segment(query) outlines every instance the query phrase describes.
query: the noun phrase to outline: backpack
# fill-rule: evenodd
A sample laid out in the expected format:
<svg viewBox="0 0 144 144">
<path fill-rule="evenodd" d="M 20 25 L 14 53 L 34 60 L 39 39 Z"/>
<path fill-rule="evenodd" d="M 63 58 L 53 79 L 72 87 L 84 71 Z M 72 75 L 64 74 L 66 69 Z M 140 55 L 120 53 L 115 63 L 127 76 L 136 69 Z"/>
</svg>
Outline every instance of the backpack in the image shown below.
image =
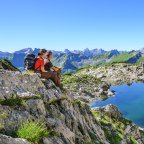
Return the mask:
<svg viewBox="0 0 144 144">
<path fill-rule="evenodd" d="M 35 70 L 34 67 L 35 63 L 37 59 L 34 54 L 28 54 L 25 56 L 24 63 L 25 70 Z"/>
</svg>

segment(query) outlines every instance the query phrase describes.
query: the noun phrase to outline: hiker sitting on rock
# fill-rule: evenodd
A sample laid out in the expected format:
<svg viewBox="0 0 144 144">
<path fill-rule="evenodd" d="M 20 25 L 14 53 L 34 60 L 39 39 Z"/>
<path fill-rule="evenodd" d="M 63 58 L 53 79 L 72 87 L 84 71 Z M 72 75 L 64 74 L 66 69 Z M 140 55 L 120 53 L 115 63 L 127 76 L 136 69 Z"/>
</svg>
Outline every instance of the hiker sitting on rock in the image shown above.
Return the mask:
<svg viewBox="0 0 144 144">
<path fill-rule="evenodd" d="M 61 86 L 60 82 L 61 74 L 61 68 L 58 67 L 53 65 L 51 61 L 52 61 L 53 57 L 53 53 L 50 51 L 49 51 L 46 58 L 45 59 L 45 67 L 44 65 L 45 70 L 49 72 L 50 74 L 55 76 L 57 78 L 57 82 L 59 86 Z"/>
<path fill-rule="evenodd" d="M 56 86 L 60 87 L 61 86 L 60 83 L 60 79 L 58 77 L 57 73 L 53 72 L 49 70 L 46 70 L 45 67 L 45 59 L 46 59 L 48 54 L 47 50 L 43 49 L 42 48 L 38 54 L 38 57 L 36 58 L 35 67 L 34 65 L 35 70 L 37 73 L 41 73 L 41 77 L 43 78 L 50 79 L 56 84 Z"/>
<path fill-rule="evenodd" d="M 36 57 L 34 68 L 36 73 L 41 73 L 41 74 L 45 72 L 47 72 L 44 68 L 44 59 L 48 53 L 47 50 L 43 49 L 42 48 L 38 54 L 37 59 Z"/>
</svg>

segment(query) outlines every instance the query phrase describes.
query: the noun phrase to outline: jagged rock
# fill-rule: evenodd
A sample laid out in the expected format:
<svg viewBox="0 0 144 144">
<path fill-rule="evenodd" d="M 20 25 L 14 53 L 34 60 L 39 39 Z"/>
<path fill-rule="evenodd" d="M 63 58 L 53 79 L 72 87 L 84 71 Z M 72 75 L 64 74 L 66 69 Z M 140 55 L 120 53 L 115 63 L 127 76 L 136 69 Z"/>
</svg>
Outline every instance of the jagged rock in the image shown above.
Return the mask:
<svg viewBox="0 0 144 144">
<path fill-rule="evenodd" d="M 117 107 L 111 104 L 103 107 L 98 108 L 100 112 L 105 113 L 103 114 L 110 116 L 108 117 L 113 117 L 118 120 L 119 119 L 123 116 L 122 115 L 119 111 Z"/>
<path fill-rule="evenodd" d="M 114 91 L 108 90 L 107 95 L 108 97 L 109 95 L 109 97 L 114 95 Z"/>
<path fill-rule="evenodd" d="M 9 98 L 15 97 L 23 99 L 28 99 L 32 98 L 39 97 L 43 96 L 45 101 L 46 102 L 50 100 L 59 99 L 63 98 L 61 91 L 60 92 L 59 88 L 53 87 L 54 84 L 50 84 L 54 82 L 50 81 L 49 91 L 44 84 L 37 75 L 37 74 L 30 75 L 28 74 L 23 74 L 19 72 L 3 71 L 5 72 L 0 72 L 0 100 L 11 99 Z M 54 93 L 54 95 L 51 94 Z"/>
<path fill-rule="evenodd" d="M 26 141 L 28 140 L 17 138 L 12 138 L 12 137 L 0 134 L 0 144 L 30 144 L 30 142 Z"/>
<path fill-rule="evenodd" d="M 46 144 L 65 144 L 60 138 L 56 137 L 51 137 L 49 138 L 44 138 L 43 143 Z"/>
<path fill-rule="evenodd" d="M 102 82 L 101 87 L 104 91 L 107 91 L 110 87 L 106 82 Z"/>
<path fill-rule="evenodd" d="M 41 115 L 46 116 L 46 111 L 44 103 L 44 101 L 40 99 L 31 99 L 27 101 L 26 106 L 26 110 L 38 116 Z"/>
</svg>

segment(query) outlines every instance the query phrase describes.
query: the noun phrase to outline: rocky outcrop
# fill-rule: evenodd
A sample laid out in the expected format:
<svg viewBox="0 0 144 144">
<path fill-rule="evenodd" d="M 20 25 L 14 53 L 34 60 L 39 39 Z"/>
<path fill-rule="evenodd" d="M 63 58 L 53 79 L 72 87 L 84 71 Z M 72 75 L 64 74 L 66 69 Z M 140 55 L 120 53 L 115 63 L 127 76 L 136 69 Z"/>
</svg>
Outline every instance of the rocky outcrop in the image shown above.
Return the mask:
<svg viewBox="0 0 144 144">
<path fill-rule="evenodd" d="M 110 85 L 106 82 L 100 80 L 102 79 L 96 78 L 95 77 L 85 74 L 79 74 L 80 73 L 76 74 L 68 75 L 63 76 L 63 77 L 62 81 L 65 88 L 72 97 L 76 99 L 79 99 L 85 102 L 89 102 L 95 100 L 103 100 L 114 94 L 114 93 L 110 91 Z"/>
<path fill-rule="evenodd" d="M 101 123 L 101 127 L 105 132 L 106 137 L 110 138 L 109 139 L 110 144 L 113 143 L 120 144 L 124 143 L 125 144 L 136 144 L 134 143 L 143 144 L 144 142 L 144 138 L 143 131 L 130 121 L 126 119 L 123 118 L 122 115 L 115 106 L 110 104 L 104 107 L 97 108 L 92 110 L 94 114 L 95 115 L 97 120 Z"/>
<path fill-rule="evenodd" d="M 12 137 L 0 134 L 0 144 L 30 144 L 30 142 L 26 141 L 28 140 L 17 138 L 12 138 Z"/>
<path fill-rule="evenodd" d="M 119 142 L 125 141 L 126 143 L 129 141 L 136 141 L 140 143 L 144 143 L 143 138 L 143 131 L 140 131 L 137 126 L 131 127 L 132 125 L 124 119 L 122 117 L 116 108 L 112 107 L 99 110 L 91 110 L 90 106 L 78 98 L 78 97 L 70 94 L 69 91 L 63 93 L 59 88 L 55 86 L 53 82 L 49 80 L 40 79 L 37 74 L 26 74 L 19 72 L 3 70 L 0 73 L 0 134 L 0 142 L 3 144 L 26 144 L 31 143 L 31 139 L 26 140 L 18 138 L 17 132 L 21 126 L 21 124 L 26 122 L 29 120 L 34 121 L 39 120 L 48 132 L 48 135 L 43 136 L 40 141 L 35 142 L 41 144 L 109 144 L 116 144 L 114 140 L 116 140 Z M 102 89 L 106 92 L 109 88 L 109 85 L 107 83 L 99 81 L 99 79 L 95 79 L 92 77 L 82 77 L 85 79 L 73 79 L 76 81 L 81 80 L 80 85 L 84 84 L 85 89 L 88 81 L 97 82 L 94 87 Z M 129 134 L 129 137 L 124 137 L 123 133 Z M 117 128 L 119 124 L 120 125 L 125 128 Z M 90 87 L 91 91 L 93 86 L 91 83 Z M 112 115 L 117 116 L 115 117 L 110 117 Z M 117 139 L 112 138 L 116 136 Z M 105 114 L 108 117 L 104 117 Z"/>
<path fill-rule="evenodd" d="M 34 120 L 37 119 L 41 119 L 47 124 L 46 129 L 51 129 L 55 132 L 54 136 L 49 135 L 48 137 L 43 139 L 43 144 L 51 143 L 55 142 L 65 144 L 81 144 L 87 142 L 92 142 L 94 141 L 98 143 L 105 143 L 106 139 L 102 130 L 96 120 L 93 116 L 90 109 L 88 105 L 75 100 L 67 95 L 62 93 L 59 88 L 54 85 L 52 81 L 48 80 L 49 81 L 42 80 L 35 74 L 23 74 L 19 72 L 6 71 L 2 71 L 0 74 L 0 131 L 1 133 L 12 136 L 19 127 L 20 123 L 25 121 L 28 119 Z"/>
<path fill-rule="evenodd" d="M 120 64 L 112 64 L 112 65 L 100 67 L 98 68 L 93 68 L 85 69 L 82 71 L 81 71 L 80 75 L 87 75 L 92 76 L 106 82 L 111 85 L 118 85 L 124 83 L 130 84 L 130 83 L 138 81 L 142 81 L 144 80 L 143 67 L 139 65 Z M 79 76 L 79 73 L 76 73 L 76 76 Z"/>
</svg>

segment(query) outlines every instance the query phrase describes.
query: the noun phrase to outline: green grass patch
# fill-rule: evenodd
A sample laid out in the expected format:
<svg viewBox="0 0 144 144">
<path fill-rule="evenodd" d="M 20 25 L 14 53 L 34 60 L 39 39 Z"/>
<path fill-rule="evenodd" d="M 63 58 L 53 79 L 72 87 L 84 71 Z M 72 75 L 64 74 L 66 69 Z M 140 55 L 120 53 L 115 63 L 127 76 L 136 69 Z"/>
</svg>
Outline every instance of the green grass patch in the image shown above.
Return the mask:
<svg viewBox="0 0 144 144">
<path fill-rule="evenodd" d="M 89 105 L 85 102 L 82 101 L 78 99 L 74 99 L 72 102 L 72 104 L 73 106 L 77 104 L 79 107 L 83 107 L 85 109 L 89 109 L 90 111 L 90 105 Z"/>
<path fill-rule="evenodd" d="M 47 104 L 50 105 L 56 104 L 57 103 L 63 100 L 66 100 L 68 98 L 66 96 L 62 96 L 60 99 L 54 98 L 50 100 L 49 100 Z"/>
<path fill-rule="evenodd" d="M 33 70 L 26 70 L 21 73 L 25 74 L 35 74 L 35 71 Z"/>
<path fill-rule="evenodd" d="M 121 54 L 113 58 L 110 62 L 111 63 L 126 63 L 132 56 L 133 58 L 133 54 L 131 53 L 126 52 L 126 53 Z"/>
<path fill-rule="evenodd" d="M 90 65 L 83 67 L 75 71 L 74 74 L 80 74 L 80 73 L 88 71 L 89 69 L 93 69 L 98 67 L 97 66 L 93 66 Z"/>
<path fill-rule="evenodd" d="M 101 127 L 104 131 L 105 135 L 107 139 L 110 143 L 111 144 L 120 144 L 121 142 L 121 140 L 125 138 L 124 130 L 125 130 L 126 125 L 128 125 L 132 124 L 132 121 L 126 119 L 122 117 L 118 119 L 118 120 L 113 117 L 112 118 L 103 113 L 98 110 L 92 110 L 92 113 L 97 120 L 101 125 Z M 128 135 L 130 143 L 133 144 L 138 144 L 138 143 L 135 138 L 131 135 Z"/>
<path fill-rule="evenodd" d="M 17 71 L 21 71 L 19 69 L 12 65 L 12 64 L 9 60 L 5 59 L 1 59 L 0 62 L 2 63 L 2 67 L 6 70 Z"/>
<path fill-rule="evenodd" d="M 120 144 L 122 139 L 121 135 L 120 135 L 116 133 L 111 134 L 111 131 L 108 129 L 104 129 L 105 133 L 107 139 L 109 140 L 110 144 Z"/>
<path fill-rule="evenodd" d="M 9 98 L 4 100 L 0 100 L 0 104 L 2 105 L 13 106 L 23 106 L 24 105 L 26 100 L 31 99 L 40 99 L 41 97 L 42 96 L 38 95 L 28 98 L 22 98 L 15 96 L 17 95 L 13 95 Z"/>
<path fill-rule="evenodd" d="M 10 99 L 1 100 L 0 103 L 2 105 L 13 106 L 17 106 L 15 105 L 21 106 L 22 104 L 22 99 L 18 98 L 13 96 L 14 97 L 8 98 Z"/>
<path fill-rule="evenodd" d="M 125 126 L 123 122 L 125 121 L 120 122 L 122 121 L 121 120 L 117 120 L 114 118 L 112 118 L 104 114 L 98 110 L 92 110 L 92 112 L 95 118 L 100 122 L 101 126 L 105 133 L 106 138 L 109 140 L 111 144 L 120 144 L 120 143 L 124 136 L 124 130 Z M 109 128 L 110 126 L 113 130 L 114 131 L 110 131 Z"/>
<path fill-rule="evenodd" d="M 87 75 L 82 75 L 78 76 L 72 75 L 64 75 L 62 79 L 62 83 L 65 84 L 80 83 L 78 82 L 86 83 L 90 82 L 94 83 L 98 83 L 101 81 L 95 77 Z"/>
<path fill-rule="evenodd" d="M 45 123 L 37 120 L 31 121 L 33 120 L 29 120 L 27 121 L 22 123 L 18 129 L 16 133 L 17 137 L 27 139 L 27 140 L 32 142 L 35 143 L 39 142 L 42 138 L 47 137 L 49 134 L 49 132 L 46 128 Z"/>
<path fill-rule="evenodd" d="M 138 143 L 134 137 L 132 136 L 130 136 L 130 140 L 131 144 L 138 144 Z"/>
</svg>

